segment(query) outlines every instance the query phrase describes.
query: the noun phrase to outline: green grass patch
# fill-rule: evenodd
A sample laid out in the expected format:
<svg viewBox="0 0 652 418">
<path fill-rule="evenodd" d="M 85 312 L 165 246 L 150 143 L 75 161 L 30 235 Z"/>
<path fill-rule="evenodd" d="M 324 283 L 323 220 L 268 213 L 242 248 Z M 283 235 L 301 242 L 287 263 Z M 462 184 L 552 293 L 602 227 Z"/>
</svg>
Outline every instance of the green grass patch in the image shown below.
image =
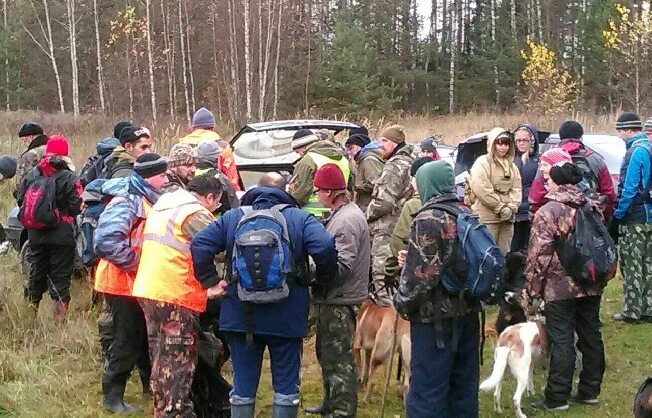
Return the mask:
<svg viewBox="0 0 652 418">
<path fill-rule="evenodd" d="M 52 324 L 51 303 L 46 295 L 37 316 L 30 311 L 22 300 L 22 278 L 19 273 L 16 254 L 0 256 L 0 375 L 0 416 L 23 417 L 109 417 L 99 407 L 101 395 L 100 382 L 99 341 L 95 322 L 97 317 L 90 304 L 90 288 L 87 282 L 76 280 L 73 284 L 70 320 L 59 328 Z M 571 405 L 569 412 L 556 414 L 540 413 L 536 416 L 558 417 L 631 417 L 631 407 L 635 391 L 642 379 L 652 372 L 652 359 L 650 355 L 652 325 L 630 325 L 615 323 L 610 319 L 611 313 L 619 311 L 621 298 L 621 283 L 615 279 L 608 287 L 604 296 L 602 309 L 603 333 L 607 357 L 607 367 L 599 406 L 585 406 Z M 305 343 L 302 373 L 302 406 L 318 404 L 321 399 L 321 372 L 314 353 L 314 338 Z M 378 417 L 385 374 L 381 368 L 375 376 L 377 384 L 368 399 L 362 390 L 359 395 L 359 418 Z M 258 417 L 271 416 L 272 394 L 268 362 L 266 360 L 259 389 L 257 404 Z M 136 416 L 151 416 L 151 401 L 142 401 L 139 379 L 135 375 L 128 385 L 126 398 L 144 411 Z M 394 367 L 385 413 L 386 417 L 405 417 L 401 401 L 397 395 L 397 384 Z M 504 417 L 514 416 L 511 400 L 514 389 L 514 380 L 506 373 L 503 398 Z M 495 338 L 488 338 L 480 377 L 485 378 L 490 374 Z M 493 411 L 492 393 L 480 393 L 481 417 L 501 417 Z M 539 397 L 545 384 L 545 371 L 538 367 L 535 378 L 535 385 Z M 523 401 L 525 414 L 535 414 L 529 407 L 530 399 L 524 396 Z M 490 328 L 492 319 L 487 319 Z"/>
</svg>

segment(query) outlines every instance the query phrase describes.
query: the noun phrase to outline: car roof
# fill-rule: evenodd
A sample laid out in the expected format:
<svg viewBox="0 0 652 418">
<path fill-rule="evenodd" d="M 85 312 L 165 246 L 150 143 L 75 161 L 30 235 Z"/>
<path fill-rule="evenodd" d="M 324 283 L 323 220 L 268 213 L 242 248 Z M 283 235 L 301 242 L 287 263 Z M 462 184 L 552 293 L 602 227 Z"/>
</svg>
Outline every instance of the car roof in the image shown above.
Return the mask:
<svg viewBox="0 0 652 418">
<path fill-rule="evenodd" d="M 350 129 L 359 127 L 359 125 L 350 122 L 326 120 L 298 119 L 296 120 L 287 120 L 250 123 L 246 124 L 234 137 L 230 142 L 233 143 L 241 133 L 248 132 L 262 132 L 272 130 L 288 130 L 311 129 L 330 129 L 338 132 L 345 129 Z"/>
</svg>

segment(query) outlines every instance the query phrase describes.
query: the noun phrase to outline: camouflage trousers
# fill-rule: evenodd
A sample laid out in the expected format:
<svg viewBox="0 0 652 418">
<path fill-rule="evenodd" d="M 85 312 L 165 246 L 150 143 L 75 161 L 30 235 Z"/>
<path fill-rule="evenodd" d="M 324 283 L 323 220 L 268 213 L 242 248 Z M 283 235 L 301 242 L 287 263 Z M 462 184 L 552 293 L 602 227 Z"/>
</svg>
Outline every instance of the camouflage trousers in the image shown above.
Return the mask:
<svg viewBox="0 0 652 418">
<path fill-rule="evenodd" d="M 148 332 L 150 355 L 152 364 L 151 385 L 154 403 L 154 417 L 159 418 L 186 417 L 196 417 L 193 404 L 190 398 L 190 392 L 198 359 L 199 323 L 199 314 L 186 308 L 163 302 L 141 299 L 140 303 L 145 314 Z"/>
<path fill-rule="evenodd" d="M 324 395 L 323 406 L 328 412 L 327 417 L 355 417 L 357 408 L 357 373 L 353 357 L 352 342 L 355 331 L 357 306 L 345 305 L 331 305 L 321 304 L 316 306 L 317 319 L 316 354 L 322 370 Z"/>
<path fill-rule="evenodd" d="M 652 224 L 622 224 L 619 228 L 619 245 L 620 266 L 623 283 L 623 315 L 630 318 L 639 319 L 643 316 L 652 316 Z"/>
<path fill-rule="evenodd" d="M 385 231 L 376 227 L 373 233 L 371 250 L 372 258 L 372 289 L 376 297 L 376 302 L 381 306 L 392 306 L 392 300 L 385 286 L 385 267 L 386 261 L 391 255 L 390 243 L 391 237 L 391 231 L 388 227 Z"/>
</svg>

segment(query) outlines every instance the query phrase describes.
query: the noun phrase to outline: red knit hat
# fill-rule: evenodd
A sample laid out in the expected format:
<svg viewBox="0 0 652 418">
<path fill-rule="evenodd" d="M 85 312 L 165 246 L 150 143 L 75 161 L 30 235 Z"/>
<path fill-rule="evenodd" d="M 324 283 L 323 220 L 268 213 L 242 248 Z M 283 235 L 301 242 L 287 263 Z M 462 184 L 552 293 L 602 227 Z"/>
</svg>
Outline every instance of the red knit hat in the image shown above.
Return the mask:
<svg viewBox="0 0 652 418">
<path fill-rule="evenodd" d="M 68 156 L 69 150 L 69 145 L 67 140 L 64 136 L 60 135 L 54 135 L 49 137 L 49 139 L 46 144 L 45 153 L 47 154 L 61 156 Z"/>
<path fill-rule="evenodd" d="M 540 160 L 549 164 L 554 165 L 567 162 L 572 164 L 572 158 L 570 154 L 565 150 L 561 148 L 552 148 L 545 152 L 541 155 Z"/>
<path fill-rule="evenodd" d="M 341 169 L 335 163 L 330 163 L 324 165 L 315 172 L 313 186 L 318 189 L 329 190 L 341 190 L 346 189 L 347 185 Z"/>
</svg>

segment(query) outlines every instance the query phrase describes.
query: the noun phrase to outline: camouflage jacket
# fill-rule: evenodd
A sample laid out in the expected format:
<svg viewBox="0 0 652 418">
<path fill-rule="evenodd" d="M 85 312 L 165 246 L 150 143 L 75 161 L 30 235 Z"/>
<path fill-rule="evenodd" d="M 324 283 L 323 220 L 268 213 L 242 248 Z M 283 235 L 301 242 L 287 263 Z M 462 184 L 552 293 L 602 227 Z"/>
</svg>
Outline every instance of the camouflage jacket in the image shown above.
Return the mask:
<svg viewBox="0 0 652 418">
<path fill-rule="evenodd" d="M 553 301 L 599 295 L 602 291 L 602 286 L 580 286 L 571 277 L 567 276 L 560 262 L 555 249 L 556 243 L 566 238 L 574 226 L 575 216 L 575 209 L 568 204 L 582 204 L 586 199 L 578 187 L 574 185 L 564 185 L 546 195 L 547 203 L 536 212 L 532 224 L 525 274 L 527 279 L 526 292 L 529 299 L 542 298 L 546 301 Z"/>
<path fill-rule="evenodd" d="M 17 161 L 17 169 L 15 177 L 16 185 L 14 193 L 14 197 L 16 197 L 22 180 L 33 168 L 37 166 L 39 162 L 45 153 L 45 145 L 48 139 L 48 137 L 44 135 L 38 135 L 29 145 L 27 150 L 21 154 Z"/>
<path fill-rule="evenodd" d="M 462 316 L 471 312 L 472 308 L 462 300 L 455 296 L 448 296 L 440 283 L 440 275 L 444 264 L 450 261 L 457 241 L 456 219 L 451 215 L 438 209 L 431 209 L 425 208 L 418 213 L 411 225 L 409 238 L 407 259 L 401 274 L 398 290 L 394 296 L 394 305 L 399 313 L 407 320 L 428 323 L 432 323 L 438 314 L 443 318 L 449 318 Z M 431 198 L 424 206 L 435 203 L 448 202 L 459 202 L 454 194 L 447 194 Z"/>
<path fill-rule="evenodd" d="M 367 208 L 367 219 L 370 223 L 378 221 L 382 219 L 382 229 L 386 229 L 392 231 L 402 207 L 407 200 L 412 196 L 413 192 L 410 181 L 410 168 L 416 157 L 416 151 L 414 145 L 402 144 L 397 147 L 385 164 L 381 173 L 374 187 L 372 195 L 372 199 Z"/>
</svg>

